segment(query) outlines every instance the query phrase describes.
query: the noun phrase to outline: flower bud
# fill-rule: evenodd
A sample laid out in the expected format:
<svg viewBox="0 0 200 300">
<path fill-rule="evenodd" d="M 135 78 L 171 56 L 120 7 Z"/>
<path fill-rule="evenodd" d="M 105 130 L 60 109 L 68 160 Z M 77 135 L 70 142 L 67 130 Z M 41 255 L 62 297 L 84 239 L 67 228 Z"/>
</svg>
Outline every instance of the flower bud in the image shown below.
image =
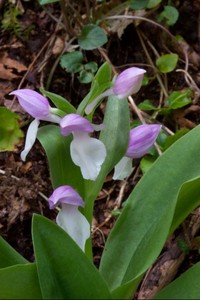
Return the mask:
<svg viewBox="0 0 200 300">
<path fill-rule="evenodd" d="M 141 87 L 143 78 L 146 71 L 143 69 L 142 69 L 134 67 L 124 70 L 122 73 L 120 73 L 116 79 L 113 87 L 113 91 L 116 96 L 118 96 L 119 99 L 122 99 L 127 97 L 138 92 Z"/>
<path fill-rule="evenodd" d="M 139 158 L 146 154 L 153 145 L 156 140 L 159 133 L 161 129 L 161 125 L 153 124 L 144 124 L 130 130 L 129 141 L 128 150 L 127 148 L 126 156 L 132 158 Z"/>
<path fill-rule="evenodd" d="M 10 93 L 10 95 L 14 95 L 17 96 L 19 102 L 23 109 L 33 117 L 40 120 L 44 119 L 49 116 L 50 112 L 50 106 L 48 101 L 47 98 L 46 98 L 40 94 L 32 90 L 28 89 L 18 89 L 20 90 L 16 90 Z"/>
</svg>

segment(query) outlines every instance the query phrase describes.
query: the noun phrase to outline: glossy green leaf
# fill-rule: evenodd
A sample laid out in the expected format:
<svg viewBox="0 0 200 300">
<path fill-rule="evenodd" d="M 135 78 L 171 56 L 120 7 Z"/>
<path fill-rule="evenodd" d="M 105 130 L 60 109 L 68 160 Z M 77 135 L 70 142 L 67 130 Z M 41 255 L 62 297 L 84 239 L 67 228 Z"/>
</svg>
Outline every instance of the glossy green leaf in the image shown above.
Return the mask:
<svg viewBox="0 0 200 300">
<path fill-rule="evenodd" d="M 39 215 L 34 215 L 32 228 L 33 240 L 39 279 L 41 287 L 42 293 L 44 299 L 110 299 L 111 297 L 108 289 L 103 279 L 96 268 L 72 239 L 67 235 L 65 231 L 51 221 Z"/>
<path fill-rule="evenodd" d="M 77 113 L 81 115 L 85 114 L 84 113 L 85 107 L 86 107 L 88 103 L 92 102 L 96 97 L 108 88 L 110 87 L 111 83 L 110 79 L 111 75 L 111 68 L 109 64 L 108 63 L 104 63 L 99 69 L 94 78 L 92 82 L 90 91 L 82 101 L 79 106 L 77 110 Z"/>
<path fill-rule="evenodd" d="M 76 111 L 76 110 L 72 104 L 67 100 L 61 96 L 51 92 L 45 90 L 41 88 L 40 90 L 42 93 L 44 95 L 50 99 L 54 104 L 57 108 L 64 112 L 68 114 L 71 113 L 75 113 Z"/>
<path fill-rule="evenodd" d="M 156 61 L 156 65 L 159 69 L 161 73 L 168 73 L 173 71 L 176 67 L 178 60 L 178 55 L 174 53 L 169 53 L 171 54 L 166 54 L 159 57 Z"/>
<path fill-rule="evenodd" d="M 60 62 L 61 67 L 65 69 L 69 72 L 75 73 L 80 71 L 82 67 L 83 56 L 82 52 L 78 51 L 72 51 L 74 52 L 67 53 L 62 55 Z"/>
<path fill-rule="evenodd" d="M 0 126 L 0 151 L 9 151 L 14 150 L 15 145 L 19 142 L 20 139 L 23 135 L 23 133 L 19 127 L 19 118 L 17 114 L 11 111 L 5 107 L 0 107 L 0 121 L 1 119 Z"/>
<path fill-rule="evenodd" d="M 78 42 L 81 48 L 85 50 L 92 50 L 100 47 L 106 43 L 107 41 L 107 37 L 104 31 L 98 26 L 94 24 L 88 24 L 84 26 L 79 37 L 78 38 Z"/>
<path fill-rule="evenodd" d="M 177 109 L 185 106 L 191 103 L 192 101 L 191 96 L 190 98 L 191 92 L 190 90 L 185 90 L 187 91 L 173 91 L 169 96 L 167 99 L 167 102 L 170 109 Z"/>
<path fill-rule="evenodd" d="M 200 299 L 200 287 L 199 283 L 200 273 L 200 263 L 198 262 L 193 266 L 181 275 L 175 280 L 157 294 L 154 298 L 155 299 Z"/>
<path fill-rule="evenodd" d="M 17 264 L 21 264 L 29 262 L 23 257 L 12 247 L 0 236 L 0 268 L 3 268 L 11 266 Z"/>
<path fill-rule="evenodd" d="M 70 145 L 72 138 L 71 136 L 65 137 L 61 135 L 59 127 L 54 125 L 48 125 L 40 128 L 38 132 L 38 138 L 40 142 L 45 150 L 48 159 L 50 170 L 51 179 L 53 187 L 55 188 L 61 185 L 66 185 L 64 184 L 70 185 L 76 189 L 83 197 L 84 193 L 84 181 L 80 172 L 80 168 L 75 165 L 74 164 L 71 159 L 70 152 Z"/>
<path fill-rule="evenodd" d="M 171 26 L 175 24 L 177 21 L 179 16 L 179 12 L 174 6 L 166 5 L 168 6 L 164 6 L 164 10 L 158 15 L 158 19 L 159 21 L 166 20 L 167 25 Z"/>
<path fill-rule="evenodd" d="M 9 267 L 1 269 L 0 270 L 0 299 L 42 299 L 42 297 L 36 269 L 35 263 L 30 263 L 28 264 L 16 265 Z"/>
<path fill-rule="evenodd" d="M 100 267 L 100 271 L 108 283 L 110 288 L 113 292 L 129 282 L 132 282 L 133 289 L 133 293 L 137 286 L 137 280 L 148 268 L 154 261 L 160 253 L 170 231 L 179 191 L 182 185 L 186 182 L 200 175 L 200 169 L 197 163 L 199 159 L 200 139 L 200 126 L 198 126 L 176 142 L 158 158 L 154 164 L 142 178 L 136 186 L 129 197 L 127 203 L 107 240 L 103 254 Z M 189 201 L 195 202 L 197 200 L 190 197 Z M 200 195 L 200 184 L 198 188 Z"/>
<path fill-rule="evenodd" d="M 170 231 L 173 232 L 184 220 L 192 211 L 200 205 L 200 177 L 198 177 L 184 183 L 181 188 L 178 197 L 176 206 Z"/>
</svg>

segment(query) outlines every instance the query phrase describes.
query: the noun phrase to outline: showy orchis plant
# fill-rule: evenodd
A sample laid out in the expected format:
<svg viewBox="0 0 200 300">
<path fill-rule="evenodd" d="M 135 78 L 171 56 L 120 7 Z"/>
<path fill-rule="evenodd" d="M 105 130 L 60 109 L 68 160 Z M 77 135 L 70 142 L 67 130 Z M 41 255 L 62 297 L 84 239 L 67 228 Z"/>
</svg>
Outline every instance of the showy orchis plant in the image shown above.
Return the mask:
<svg viewBox="0 0 200 300">
<path fill-rule="evenodd" d="M 114 156 L 106 150 L 106 146 L 102 140 L 89 136 L 95 131 L 105 131 L 109 129 L 107 124 L 101 124 L 97 125 L 93 124 L 87 119 L 76 113 L 66 113 L 60 110 L 59 104 L 56 109 L 51 107 L 46 97 L 34 91 L 26 89 L 13 91 L 11 94 L 17 96 L 19 103 L 31 116 L 35 118 L 30 125 L 27 133 L 25 147 L 21 155 L 22 159 L 25 160 L 27 155 L 34 143 L 36 138 L 40 120 L 58 123 L 60 128 L 60 135 L 64 137 L 73 136 L 73 138 L 68 145 L 71 158 L 74 165 L 80 167 L 82 181 L 73 185 L 70 191 L 69 183 L 67 178 L 63 178 L 65 185 L 56 186 L 56 189 L 49 200 L 51 205 L 53 200 L 63 205 L 57 217 L 57 223 L 76 241 L 84 252 L 86 238 L 89 238 L 88 233 L 83 234 L 81 230 L 78 235 L 78 224 L 83 222 L 83 215 L 79 212 L 77 204 L 77 199 L 79 199 L 79 206 L 83 206 L 80 202 L 80 196 L 75 195 L 75 191 L 72 193 L 73 188 L 79 190 L 86 184 L 84 180 L 98 181 L 98 177 L 101 171 L 101 167 L 106 160 L 106 156 Z M 143 156 L 153 145 L 160 131 L 160 125 L 142 125 L 137 128 L 132 130 L 124 132 L 125 136 L 129 137 L 129 141 L 124 143 L 124 152 L 126 149 L 125 157 L 120 160 L 115 167 L 114 179 L 122 179 L 130 174 L 132 158 L 138 158 Z M 100 99 L 109 95 L 115 95 L 117 101 L 125 101 L 126 97 L 136 92 L 140 89 L 145 70 L 133 67 L 125 70 L 119 75 L 115 79 L 113 86 L 101 94 L 86 107 L 87 114 L 98 104 Z M 67 209 L 76 216 L 76 231 L 70 220 L 67 216 Z M 75 206 L 72 207 L 62 203 L 63 198 L 63 193 L 67 200 L 70 196 L 70 202 L 74 196 Z M 49 148 L 53 148 L 57 149 L 57 145 L 49 144 L 47 147 L 47 153 Z M 88 205 L 92 207 L 96 194 L 91 201 Z M 87 199 L 87 191 L 82 197 Z M 101 187 L 102 182 L 98 187 L 98 193 Z M 91 223 L 91 215 L 87 217 Z M 113 118 L 113 124 L 118 121 Z M 58 115 L 66 114 L 62 118 Z M 103 175 L 105 177 L 110 170 Z M 67 221 L 64 223 L 64 215 Z M 80 222 L 77 222 L 78 218 L 80 218 Z M 70 169 L 66 170 L 70 173 Z M 127 122 L 129 120 L 127 115 Z"/>
<path fill-rule="evenodd" d="M 89 94 L 82 101 L 77 109 L 66 100 L 58 95 L 42 90 L 44 96 L 37 92 L 26 89 L 14 91 L 10 94 L 16 95 L 22 107 L 34 118 L 27 132 L 25 147 L 21 157 L 25 160 L 37 137 L 44 148 L 48 159 L 52 183 L 54 191 L 48 200 L 51 209 L 56 207 L 59 211 L 56 218 L 56 224 L 42 216 L 34 215 L 32 225 L 32 233 L 35 259 L 35 263 L 29 263 L 9 246 L 4 240 L 0 238 L 0 298 L 7 299 L 15 298 L 30 299 L 132 299 L 143 275 L 158 257 L 168 237 L 182 222 L 191 211 L 200 204 L 200 170 L 199 166 L 200 128 L 196 128 L 179 140 L 160 156 L 133 189 L 116 223 L 109 234 L 101 259 L 99 270 L 91 263 L 92 253 L 90 227 L 91 229 L 94 202 L 104 183 L 108 174 L 114 170 L 114 179 L 121 179 L 129 176 L 132 165 L 132 160 L 140 158 L 148 152 L 156 140 L 161 129 L 159 124 L 142 124 L 130 130 L 130 115 L 128 103 L 126 97 L 137 92 L 141 86 L 144 73 L 143 69 L 131 68 L 124 71 L 112 82 L 110 77 L 111 71 L 109 64 L 104 64 L 97 73 L 92 83 Z M 92 121 L 93 113 L 102 98 L 109 95 L 102 125 L 94 125 Z M 194 278 L 198 278 L 200 274 L 200 268 L 198 263 L 186 274 L 182 281 L 192 285 Z M 179 291 L 180 287 L 179 281 L 175 281 L 172 287 Z M 53 123 L 39 127 L 39 120 Z M 183 288 L 185 297 L 189 297 L 187 288 Z M 56 108 L 51 107 L 46 97 L 52 101 Z M 93 136 L 96 130 L 100 131 L 99 136 Z M 165 299 L 168 292 L 163 291 Z M 195 296 L 199 295 L 195 288 Z M 85 118 L 84 111 L 88 114 Z"/>
</svg>

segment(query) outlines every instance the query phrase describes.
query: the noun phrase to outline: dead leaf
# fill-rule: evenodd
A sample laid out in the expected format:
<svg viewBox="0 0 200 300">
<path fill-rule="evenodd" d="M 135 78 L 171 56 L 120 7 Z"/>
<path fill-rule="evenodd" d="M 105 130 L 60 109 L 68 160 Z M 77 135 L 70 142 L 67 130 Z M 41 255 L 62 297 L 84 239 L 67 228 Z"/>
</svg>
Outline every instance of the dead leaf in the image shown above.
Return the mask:
<svg viewBox="0 0 200 300">
<path fill-rule="evenodd" d="M 27 67 L 25 65 L 18 61 L 10 58 L 6 52 L 3 52 L 5 53 L 1 56 L 0 57 L 0 63 L 1 63 L 7 67 L 8 68 L 12 69 L 16 69 L 18 72 L 19 73 L 23 71 L 26 71 L 27 69 Z"/>
<path fill-rule="evenodd" d="M 11 80 L 15 78 L 17 78 L 20 76 L 13 74 L 11 69 L 6 69 L 4 65 L 1 63 L 0 64 L 0 78 L 6 80 Z"/>
<path fill-rule="evenodd" d="M 27 70 L 27 67 L 23 64 L 13 59 L 9 58 L 7 53 L 2 54 L 4 55 L 0 55 L 0 78 L 6 80 L 11 80 L 19 77 L 19 75 L 12 72 L 15 70 L 18 72 L 16 73 L 20 73 Z"/>
</svg>

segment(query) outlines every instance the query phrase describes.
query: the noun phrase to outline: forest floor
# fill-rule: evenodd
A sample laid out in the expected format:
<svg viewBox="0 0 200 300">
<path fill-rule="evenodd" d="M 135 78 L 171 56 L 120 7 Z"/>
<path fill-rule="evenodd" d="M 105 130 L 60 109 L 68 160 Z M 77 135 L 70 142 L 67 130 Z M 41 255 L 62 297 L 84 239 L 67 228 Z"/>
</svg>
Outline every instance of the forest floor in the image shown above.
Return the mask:
<svg viewBox="0 0 200 300">
<path fill-rule="evenodd" d="M 76 107 L 89 91 L 90 84 L 80 84 L 76 74 L 67 73 L 56 61 L 63 50 L 65 43 L 70 43 L 69 50 L 76 44 L 76 39 L 71 42 L 73 34 L 59 26 L 58 21 L 61 15 L 60 6 L 56 3 L 41 7 L 36 1 L 24 1 L 16 0 L 14 4 L 22 13 L 5 29 L 6 12 L 12 7 L 7 2 L 0 0 L 0 22 L 5 25 L 0 27 L 0 105 L 10 108 L 20 116 L 20 124 L 25 136 L 30 117 L 22 110 L 17 101 L 8 95 L 11 91 L 21 88 L 29 88 L 35 90 L 43 87 L 66 98 Z M 31 221 L 33 213 L 41 214 L 55 221 L 56 212 L 49 210 L 46 198 L 52 193 L 52 189 L 45 152 L 37 140 L 25 163 L 21 161 L 20 154 L 24 145 L 24 138 L 22 138 L 13 151 L 0 152 L 0 230 L 1 236 L 26 258 L 30 261 L 34 260 L 31 236 Z M 94 60 L 99 66 L 107 60 L 119 71 L 131 66 L 136 66 L 146 68 L 151 71 L 151 66 L 143 47 L 141 41 L 145 42 L 150 56 L 154 61 L 156 51 L 162 54 L 169 50 L 178 54 L 180 58 L 177 68 L 185 70 L 185 48 L 189 59 L 188 72 L 198 87 L 200 84 L 200 1 L 196 0 L 174 1 L 179 13 L 179 18 L 175 25 L 169 28 L 170 33 L 174 35 L 181 35 L 185 42 L 182 48 L 176 47 L 162 29 L 151 23 L 145 22 L 136 23 L 130 20 L 120 24 L 115 22 L 109 28 L 105 26 L 110 40 L 103 48 L 84 52 L 86 61 Z M 112 213 L 117 201 L 121 204 L 126 199 L 141 176 L 139 167 L 133 175 L 124 181 L 113 181 L 109 175 L 95 203 L 93 227 L 93 240 L 94 262 L 98 266 L 106 239 L 116 219 Z M 177 245 L 176 241 L 180 236 L 184 237 L 184 232 L 180 228 L 177 233 L 168 241 L 162 254 L 149 271 L 138 291 L 138 298 L 148 299 L 152 297 L 152 291 L 172 280 L 176 274 L 181 272 L 200 259 L 199 248 L 191 247 L 188 253 L 184 253 Z M 158 117 L 160 121 L 166 125 L 173 132 L 182 128 L 192 129 L 200 123 L 200 103 L 199 95 L 194 87 L 192 103 L 184 108 L 175 110 L 170 118 Z M 153 83 L 142 88 L 135 98 L 136 104 L 145 99 L 150 99 L 155 106 L 159 105 L 160 93 L 160 88 L 157 82 L 153 80 Z M 168 91 L 181 90 L 188 87 L 188 83 L 185 78 L 183 72 L 171 72 L 165 81 Z M 111 9 L 122 1 L 109 1 L 105 13 Z M 197 235 L 200 229 L 198 209 L 195 224 L 195 235 Z M 147 17 L 156 21 L 157 10 Z M 187 224 L 189 229 L 195 221 L 189 218 Z M 83 14 L 85 2 L 83 0 L 84 4 L 78 13 Z M 136 113 L 132 110 L 132 118 L 137 119 Z M 99 110 L 99 118 L 102 118 L 103 111 Z M 171 276 L 166 275 L 170 267 Z M 173 267 L 167 263 L 174 261 Z"/>
</svg>

